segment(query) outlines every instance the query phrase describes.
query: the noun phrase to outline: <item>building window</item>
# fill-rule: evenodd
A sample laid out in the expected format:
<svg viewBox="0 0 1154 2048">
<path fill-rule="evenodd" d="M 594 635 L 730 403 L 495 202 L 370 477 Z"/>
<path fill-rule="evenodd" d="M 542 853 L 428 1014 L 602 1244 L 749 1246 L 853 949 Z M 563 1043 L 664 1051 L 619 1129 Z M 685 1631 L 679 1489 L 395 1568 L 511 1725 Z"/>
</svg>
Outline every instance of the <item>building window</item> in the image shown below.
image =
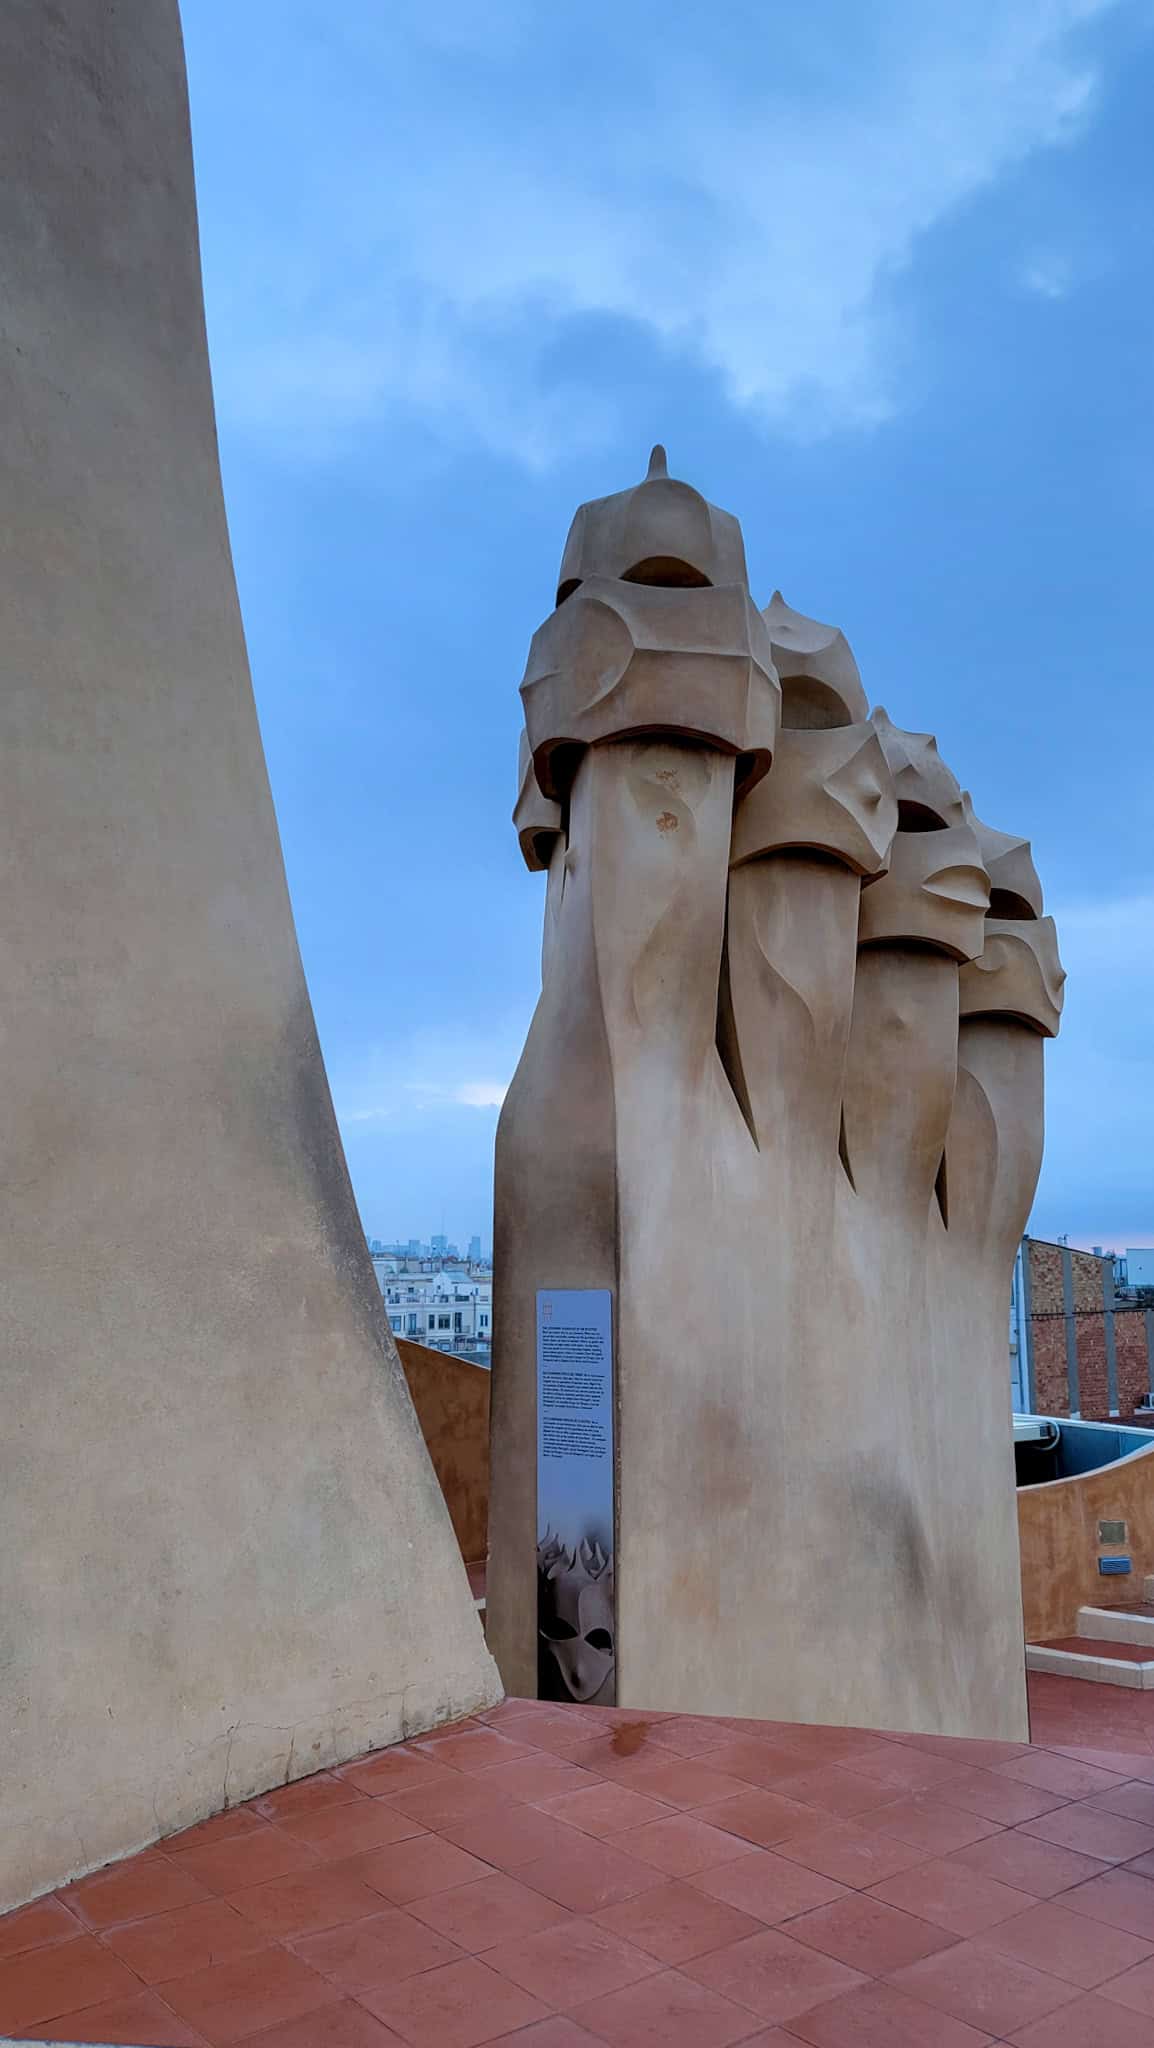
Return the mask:
<svg viewBox="0 0 1154 2048">
<path fill-rule="evenodd" d="M 450 1327 L 450 1317 L 447 1315 L 441 1315 L 439 1318 L 439 1328 L 442 1330 L 448 1330 Z"/>
</svg>

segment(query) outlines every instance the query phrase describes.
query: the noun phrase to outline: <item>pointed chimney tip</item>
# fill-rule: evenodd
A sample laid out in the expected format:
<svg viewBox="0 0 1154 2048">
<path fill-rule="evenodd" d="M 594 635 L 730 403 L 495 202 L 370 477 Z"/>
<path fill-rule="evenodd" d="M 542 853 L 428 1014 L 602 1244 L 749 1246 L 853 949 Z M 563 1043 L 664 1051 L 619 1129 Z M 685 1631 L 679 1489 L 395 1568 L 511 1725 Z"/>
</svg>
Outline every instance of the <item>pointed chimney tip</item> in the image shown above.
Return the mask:
<svg viewBox="0 0 1154 2048">
<path fill-rule="evenodd" d="M 651 452 L 647 474 L 647 481 L 657 478 L 667 478 L 668 474 L 666 449 L 659 443 L 654 445 Z"/>
</svg>

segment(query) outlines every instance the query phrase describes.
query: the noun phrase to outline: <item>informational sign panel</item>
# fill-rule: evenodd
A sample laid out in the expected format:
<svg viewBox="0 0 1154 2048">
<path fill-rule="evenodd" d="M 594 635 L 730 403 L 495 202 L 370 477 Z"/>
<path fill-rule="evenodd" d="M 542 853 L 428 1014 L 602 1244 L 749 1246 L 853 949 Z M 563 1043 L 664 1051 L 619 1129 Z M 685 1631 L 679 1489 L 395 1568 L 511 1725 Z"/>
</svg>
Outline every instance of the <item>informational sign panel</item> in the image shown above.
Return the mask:
<svg viewBox="0 0 1154 2048">
<path fill-rule="evenodd" d="M 614 1518 L 614 1407 L 611 1291 L 558 1289 L 537 1293 L 537 1366 L 538 1422 L 537 1488 L 539 1693 L 542 1698 L 610 1704 L 615 1703 Z"/>
</svg>

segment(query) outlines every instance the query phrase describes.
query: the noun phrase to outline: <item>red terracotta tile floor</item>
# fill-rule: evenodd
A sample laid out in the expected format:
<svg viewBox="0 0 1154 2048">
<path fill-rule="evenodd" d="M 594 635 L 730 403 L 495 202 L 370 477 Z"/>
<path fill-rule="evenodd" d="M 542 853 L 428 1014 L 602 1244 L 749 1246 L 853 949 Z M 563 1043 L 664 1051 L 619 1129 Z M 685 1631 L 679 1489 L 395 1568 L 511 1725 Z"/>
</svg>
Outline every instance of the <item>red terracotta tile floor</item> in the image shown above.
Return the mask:
<svg viewBox="0 0 1154 2048">
<path fill-rule="evenodd" d="M 1154 1698 L 1037 1674 L 1031 1680 L 1033 1747 L 507 1701 L 489 1714 L 272 1792 L 0 1919 L 0 2034 L 28 2040 L 141 2044 L 159 2048 L 639 2048 L 990 2048 L 1154 2048 Z"/>
</svg>

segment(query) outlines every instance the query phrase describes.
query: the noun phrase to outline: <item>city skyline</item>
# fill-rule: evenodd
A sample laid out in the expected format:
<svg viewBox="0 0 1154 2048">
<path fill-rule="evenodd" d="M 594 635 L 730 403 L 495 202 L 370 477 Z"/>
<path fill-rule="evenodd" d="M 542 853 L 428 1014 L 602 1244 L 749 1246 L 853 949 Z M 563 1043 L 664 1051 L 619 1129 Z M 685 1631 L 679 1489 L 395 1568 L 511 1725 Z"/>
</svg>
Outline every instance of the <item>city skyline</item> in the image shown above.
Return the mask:
<svg viewBox="0 0 1154 2048">
<path fill-rule="evenodd" d="M 435 1256 L 440 1252 L 455 1256 L 488 1258 L 491 1254 L 491 1246 L 482 1233 L 472 1232 L 455 1238 L 451 1232 L 431 1233 L 424 1237 L 410 1232 L 395 1233 L 390 1236 L 366 1229 L 366 1238 L 373 1253 L 378 1255 Z"/>
</svg>

